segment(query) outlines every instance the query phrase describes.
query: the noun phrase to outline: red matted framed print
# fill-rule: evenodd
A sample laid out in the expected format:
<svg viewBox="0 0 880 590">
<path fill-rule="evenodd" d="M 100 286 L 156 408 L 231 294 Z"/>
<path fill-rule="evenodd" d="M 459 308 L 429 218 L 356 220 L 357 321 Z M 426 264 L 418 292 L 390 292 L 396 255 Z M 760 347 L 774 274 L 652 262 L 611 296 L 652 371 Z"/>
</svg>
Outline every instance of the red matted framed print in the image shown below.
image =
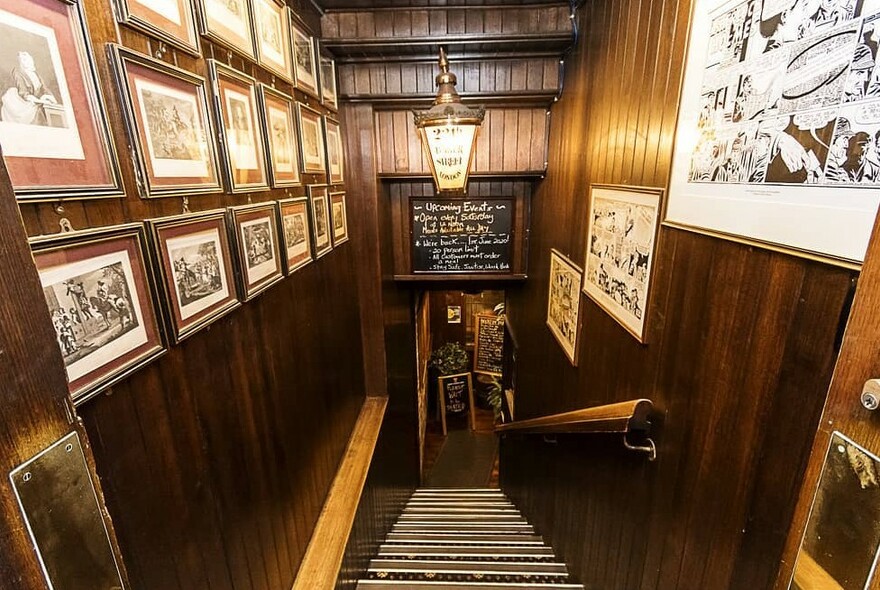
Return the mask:
<svg viewBox="0 0 880 590">
<path fill-rule="evenodd" d="M 319 47 L 317 54 L 319 62 L 319 72 L 322 104 L 333 111 L 338 111 L 338 99 L 336 69 L 335 60 L 321 53 L 320 48 L 320 41 L 315 40 Z"/>
<path fill-rule="evenodd" d="M 330 216 L 328 200 L 328 187 L 325 185 L 310 185 L 308 189 L 310 204 L 312 221 L 313 239 L 315 251 L 315 259 L 319 258 L 330 251 L 333 247 L 331 236 Z"/>
<path fill-rule="evenodd" d="M 344 164 L 343 149 L 340 124 L 335 120 L 325 117 L 324 121 L 327 155 L 326 159 L 328 170 L 329 184 L 333 185 L 342 184 L 344 181 Z"/>
<path fill-rule="evenodd" d="M 169 329 L 173 342 L 177 343 L 198 331 L 240 305 L 236 290 L 234 267 L 228 233 L 226 211 L 221 209 L 211 211 L 167 217 L 148 221 L 156 262 Z"/>
<path fill-rule="evenodd" d="M 156 300 L 143 223 L 134 223 L 100 229 L 66 233 L 32 239 L 31 244 L 45 299 L 66 369 L 71 397 L 76 404 L 83 403 L 165 352 L 159 308 Z"/>
<path fill-rule="evenodd" d="M 250 0 L 195 0 L 199 19 L 199 28 L 202 35 L 209 39 L 254 61 L 257 59 L 253 31 L 251 4 Z"/>
<path fill-rule="evenodd" d="M 122 105 L 133 150 L 140 194 L 145 198 L 201 194 L 221 191 L 213 127 L 208 111 L 205 80 L 199 76 L 120 46 L 111 44 L 109 50 L 115 69 Z"/>
<path fill-rule="evenodd" d="M 231 193 L 247 192 L 269 189 L 266 167 L 264 136 L 257 100 L 256 83 L 254 79 L 214 60 L 208 60 L 213 90 L 215 110 L 219 127 L 223 130 L 221 142 L 225 166 L 227 188 Z"/>
<path fill-rule="evenodd" d="M 297 102 L 297 117 L 299 126 L 300 144 L 300 149 L 302 156 L 302 171 L 306 173 L 313 173 L 326 174 L 327 168 L 325 158 L 325 146 L 322 120 L 323 116 L 317 111 Z"/>
<path fill-rule="evenodd" d="M 263 120 L 266 126 L 265 132 L 268 155 L 270 175 L 273 187 L 284 187 L 297 186 L 301 184 L 299 142 L 296 130 L 294 102 L 291 97 L 268 86 L 262 84 L 258 87 Z"/>
<path fill-rule="evenodd" d="M 344 192 L 334 192 L 329 194 L 332 228 L 333 247 L 336 247 L 349 240 L 345 194 Z"/>
<path fill-rule="evenodd" d="M 244 300 L 249 300 L 284 278 L 278 235 L 277 208 L 274 201 L 255 204 L 229 208 L 230 230 L 233 236 L 239 262 L 241 287 Z"/>
<path fill-rule="evenodd" d="M 284 3 L 279 0 L 253 0 L 254 27 L 256 32 L 256 42 L 258 63 L 273 74 L 287 81 L 293 82 L 289 20 L 289 11 Z"/>
<path fill-rule="evenodd" d="M 286 263 L 285 268 L 288 275 L 312 261 L 310 232 L 309 227 L 308 201 L 307 197 L 296 198 L 279 201 L 280 230 L 282 249 Z"/>
<path fill-rule="evenodd" d="M 196 28 L 191 0 L 116 0 L 117 16 L 119 22 L 143 32 L 197 57 L 201 57 L 200 43 Z"/>
<path fill-rule="evenodd" d="M 17 198 L 31 201 L 112 197 L 122 197 L 124 193 L 115 147 L 110 132 L 97 76 L 84 13 L 80 1 L 44 0 L 0 0 L 0 63 L 4 64 L 0 73 L 0 144 Z"/>
<path fill-rule="evenodd" d="M 296 87 L 320 100 L 318 76 L 316 64 L 315 45 L 312 36 L 308 34 L 304 24 L 295 13 L 291 10 L 290 23 L 290 33 L 293 61 L 295 83 Z"/>
</svg>

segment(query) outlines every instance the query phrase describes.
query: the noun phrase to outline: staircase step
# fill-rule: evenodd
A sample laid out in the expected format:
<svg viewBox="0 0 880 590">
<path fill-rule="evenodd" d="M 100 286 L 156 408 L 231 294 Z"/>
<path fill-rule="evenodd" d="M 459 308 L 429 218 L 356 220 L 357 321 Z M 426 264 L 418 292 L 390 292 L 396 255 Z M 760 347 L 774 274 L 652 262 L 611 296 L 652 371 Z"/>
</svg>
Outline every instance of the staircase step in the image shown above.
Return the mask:
<svg viewBox="0 0 880 590">
<path fill-rule="evenodd" d="M 433 533 L 390 532 L 386 537 L 386 542 L 407 543 L 468 544 L 503 544 L 518 545 L 522 544 L 535 545 L 543 545 L 543 540 L 541 536 L 527 533 L 511 535 L 507 534 Z"/>
<path fill-rule="evenodd" d="M 454 506 L 444 507 L 438 507 L 426 506 L 417 508 L 409 507 L 404 508 L 403 514 L 412 514 L 416 513 L 431 514 L 460 514 L 464 513 L 489 514 L 513 514 L 518 515 L 520 511 L 516 508 L 511 506 L 507 507 L 494 507 L 490 508 L 484 507 L 469 507 L 465 506 L 459 507 Z"/>
<path fill-rule="evenodd" d="M 370 580 L 396 581 L 401 580 L 411 582 L 485 583 L 489 582 L 504 583 L 530 582 L 535 583 L 563 583 L 568 581 L 568 573 L 556 573 L 542 574 L 527 572 L 479 572 L 438 570 L 434 571 L 417 571 L 402 569 L 384 569 L 382 570 L 368 570 L 365 579 Z"/>
<path fill-rule="evenodd" d="M 539 574 L 567 574 L 567 568 L 564 563 L 552 562 L 508 562 L 473 560 L 469 561 L 461 561 L 426 559 L 419 559 L 407 560 L 378 558 L 371 560 L 369 570 L 406 570 L 429 571 L 457 571 L 480 572 L 511 572 L 520 573 L 525 572 Z"/>
<path fill-rule="evenodd" d="M 383 557 L 390 555 L 417 556 L 435 555 L 439 556 L 452 555 L 483 555 L 491 558 L 496 555 L 501 556 L 554 556 L 552 549 L 545 546 L 520 545 L 516 546 L 503 545 L 481 546 L 452 546 L 441 544 L 418 544 L 385 543 L 379 547 L 378 556 Z"/>
<path fill-rule="evenodd" d="M 392 532 L 448 532 L 452 533 L 501 534 L 534 533 L 533 526 L 526 524 L 465 523 L 429 522 L 415 522 L 411 523 L 398 523 L 392 526 Z"/>
<path fill-rule="evenodd" d="M 447 500 L 425 501 L 420 500 L 418 501 L 410 501 L 405 505 L 405 509 L 434 508 L 458 508 L 481 509 L 489 508 L 492 509 L 516 509 L 515 505 L 508 501 L 491 501 L 491 502 L 479 500 L 470 501 L 466 500 L 452 501 Z"/>
<path fill-rule="evenodd" d="M 426 514 L 402 514 L 397 522 L 426 521 L 448 521 L 495 522 L 524 523 L 527 521 L 519 514 L 491 514 L 465 513 L 439 514 L 430 513 Z"/>
<path fill-rule="evenodd" d="M 415 490 L 414 494 L 427 493 L 448 493 L 452 492 L 467 493 L 503 493 L 500 488 L 493 488 L 489 487 L 485 488 L 471 488 L 441 487 L 420 487 Z"/>
<path fill-rule="evenodd" d="M 406 588 L 412 588 L 420 590 L 448 590 L 458 588 L 473 588 L 483 590 L 520 590 L 524 588 L 551 588 L 561 590 L 584 590 L 583 586 L 579 584 L 538 583 L 532 582 L 508 583 L 498 583 L 490 582 L 486 583 L 472 582 L 438 582 L 410 581 L 406 580 L 398 581 L 368 580 L 359 580 L 357 590 L 400 590 Z"/>
</svg>

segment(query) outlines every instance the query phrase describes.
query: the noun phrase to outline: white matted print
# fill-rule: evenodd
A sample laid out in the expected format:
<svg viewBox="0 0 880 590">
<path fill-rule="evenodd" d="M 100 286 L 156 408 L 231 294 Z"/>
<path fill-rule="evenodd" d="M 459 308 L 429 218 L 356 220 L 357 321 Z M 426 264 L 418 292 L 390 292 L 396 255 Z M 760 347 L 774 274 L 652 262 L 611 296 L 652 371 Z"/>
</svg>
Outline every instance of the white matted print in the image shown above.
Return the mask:
<svg viewBox="0 0 880 590">
<path fill-rule="evenodd" d="M 297 107 L 299 126 L 302 158 L 303 172 L 310 173 L 326 173 L 324 134 L 322 127 L 322 115 L 316 111 L 297 102 Z"/>
<path fill-rule="evenodd" d="M 194 316 L 230 298 L 230 286 L 227 281 L 227 275 L 220 234 L 218 228 L 211 228 L 203 231 L 168 239 L 165 245 L 172 263 L 171 270 L 173 283 L 177 288 L 175 292 L 177 306 L 182 320 L 188 320 Z"/>
<path fill-rule="evenodd" d="M 572 365 L 577 366 L 577 349 L 579 329 L 579 313 L 580 291 L 583 275 L 581 269 L 556 250 L 552 248 L 551 253 L 548 293 L 547 324 L 551 332 L 559 343 Z"/>
<path fill-rule="evenodd" d="M 291 18 L 291 43 L 294 60 L 293 62 L 296 87 L 318 98 L 318 82 L 314 42 L 312 37 L 306 33 L 304 29 Z"/>
<path fill-rule="evenodd" d="M 257 34 L 257 51 L 260 64 L 276 74 L 287 80 L 292 80 L 292 73 L 290 51 L 290 39 L 288 23 L 288 12 L 286 6 L 278 3 L 274 0 L 253 0 L 254 6 L 255 29 Z"/>
<path fill-rule="evenodd" d="M 244 252 L 246 265 L 245 270 L 247 282 L 251 284 L 256 283 L 278 270 L 276 238 L 274 231 L 274 222 L 271 217 L 267 216 L 241 222 L 239 227 L 240 237 Z"/>
<path fill-rule="evenodd" d="M 726 236 L 846 264 L 858 264 L 863 259 L 880 198 L 880 88 L 877 41 L 880 31 L 880 0 L 771 0 L 697 0 L 694 6 L 665 223 L 677 226 Z"/>
<path fill-rule="evenodd" d="M 662 190 L 593 185 L 591 192 L 583 291 L 640 341 L 644 343 L 644 327 Z"/>
</svg>

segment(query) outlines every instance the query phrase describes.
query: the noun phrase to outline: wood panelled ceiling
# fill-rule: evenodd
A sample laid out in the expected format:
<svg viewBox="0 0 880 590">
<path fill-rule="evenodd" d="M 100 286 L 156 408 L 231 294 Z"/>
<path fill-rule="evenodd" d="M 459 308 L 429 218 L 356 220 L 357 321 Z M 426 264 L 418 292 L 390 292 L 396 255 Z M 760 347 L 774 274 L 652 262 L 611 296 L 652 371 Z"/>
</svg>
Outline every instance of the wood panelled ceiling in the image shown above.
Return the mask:
<svg viewBox="0 0 880 590">
<path fill-rule="evenodd" d="M 450 7 L 473 6 L 498 6 L 555 4 L 559 0 L 316 0 L 316 5 L 327 11 L 341 9 L 347 10 L 352 9 L 362 9 L 367 10 L 381 8 L 419 7 Z"/>
</svg>

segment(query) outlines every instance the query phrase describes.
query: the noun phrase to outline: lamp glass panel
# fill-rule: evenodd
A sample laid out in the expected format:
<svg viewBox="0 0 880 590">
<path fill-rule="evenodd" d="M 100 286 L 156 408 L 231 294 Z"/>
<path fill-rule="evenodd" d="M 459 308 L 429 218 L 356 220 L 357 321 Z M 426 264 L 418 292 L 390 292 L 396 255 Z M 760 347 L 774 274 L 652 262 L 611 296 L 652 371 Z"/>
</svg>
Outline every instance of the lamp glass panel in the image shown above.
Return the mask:
<svg viewBox="0 0 880 590">
<path fill-rule="evenodd" d="M 472 150 L 477 127 L 476 125 L 447 124 L 446 125 L 426 126 L 423 134 L 431 157 L 436 184 L 439 191 L 463 189 L 466 185 Z"/>
</svg>

